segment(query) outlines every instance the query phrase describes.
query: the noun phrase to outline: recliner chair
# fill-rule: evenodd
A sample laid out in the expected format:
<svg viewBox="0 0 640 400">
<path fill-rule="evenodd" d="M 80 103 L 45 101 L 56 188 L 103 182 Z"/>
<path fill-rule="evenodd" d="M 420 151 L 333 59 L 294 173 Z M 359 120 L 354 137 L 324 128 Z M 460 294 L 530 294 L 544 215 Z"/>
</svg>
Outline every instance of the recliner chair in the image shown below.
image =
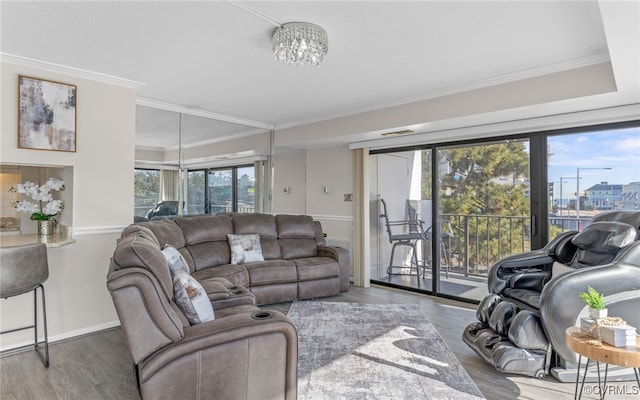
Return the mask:
<svg viewBox="0 0 640 400">
<path fill-rule="evenodd" d="M 476 314 L 479 322 L 469 325 L 463 333 L 463 339 L 474 351 L 500 371 L 544 378 L 551 371 L 560 381 L 574 381 L 576 372 L 571 371 L 577 361 L 576 354 L 566 346 L 564 337 L 567 327 L 579 325 L 580 318 L 587 315 L 587 307 L 578 294 L 591 286 L 604 294 L 609 314 L 622 317 L 632 326 L 640 327 L 640 257 L 640 211 L 613 211 L 599 214 L 593 218 L 592 223 L 580 232 L 572 231 L 562 233 L 541 249 L 504 258 L 493 266 L 488 277 L 489 294 L 480 302 Z"/>
</svg>

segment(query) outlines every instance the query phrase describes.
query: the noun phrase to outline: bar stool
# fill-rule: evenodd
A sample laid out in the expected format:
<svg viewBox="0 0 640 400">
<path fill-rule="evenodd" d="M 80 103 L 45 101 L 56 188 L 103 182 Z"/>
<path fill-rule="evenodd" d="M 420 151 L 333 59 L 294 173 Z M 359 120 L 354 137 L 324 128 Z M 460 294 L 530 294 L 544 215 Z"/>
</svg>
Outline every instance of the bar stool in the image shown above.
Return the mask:
<svg viewBox="0 0 640 400">
<path fill-rule="evenodd" d="M 0 248 L 0 298 L 4 299 L 33 291 L 34 295 L 34 324 L 0 332 L 0 334 L 9 333 L 34 328 L 34 348 L 43 361 L 45 367 L 49 368 L 49 359 L 46 314 L 45 292 L 42 284 L 48 279 L 48 264 L 46 247 L 44 243 L 33 244 L 13 247 L 6 247 Z M 44 341 L 39 343 L 38 338 L 37 288 L 41 289 L 44 332 Z M 44 344 L 44 356 L 41 351 L 41 344 Z"/>
</svg>

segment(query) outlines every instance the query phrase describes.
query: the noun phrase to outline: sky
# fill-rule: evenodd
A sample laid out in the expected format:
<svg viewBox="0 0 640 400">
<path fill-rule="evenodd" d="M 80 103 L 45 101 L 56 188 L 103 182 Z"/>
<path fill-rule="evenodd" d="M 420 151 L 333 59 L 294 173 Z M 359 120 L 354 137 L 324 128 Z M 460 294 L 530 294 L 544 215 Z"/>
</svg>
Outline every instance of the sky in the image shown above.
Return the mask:
<svg viewBox="0 0 640 400">
<path fill-rule="evenodd" d="M 560 178 L 563 177 L 563 198 L 572 198 L 576 192 L 577 168 L 580 168 L 580 191 L 582 192 L 588 188 L 605 180 L 610 184 L 626 184 L 640 181 L 640 126 L 612 131 L 604 131 L 549 137 L 548 142 L 549 151 L 548 174 L 549 182 L 556 182 L 554 186 L 554 194 L 556 198 L 560 193 Z M 611 168 L 610 170 L 596 169 L 582 169 L 585 168 Z"/>
</svg>

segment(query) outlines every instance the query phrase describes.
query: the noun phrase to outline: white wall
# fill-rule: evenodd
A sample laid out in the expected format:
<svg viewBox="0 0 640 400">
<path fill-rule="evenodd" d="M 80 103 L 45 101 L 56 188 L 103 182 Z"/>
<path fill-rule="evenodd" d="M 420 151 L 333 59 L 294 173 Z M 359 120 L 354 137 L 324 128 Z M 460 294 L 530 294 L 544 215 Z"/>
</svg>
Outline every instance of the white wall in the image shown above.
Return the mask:
<svg viewBox="0 0 640 400">
<path fill-rule="evenodd" d="M 353 153 L 345 146 L 339 146 L 307 150 L 306 162 L 307 180 L 306 184 L 307 200 L 307 213 L 322 223 L 324 231 L 329 238 L 352 241 L 353 232 L 353 201 L 344 201 L 344 194 L 354 194 L 353 160 Z M 322 186 L 328 186 L 329 193 L 322 193 Z"/>
<path fill-rule="evenodd" d="M 274 214 L 306 214 L 306 201 L 307 197 L 306 186 L 306 154 L 305 150 L 298 149 L 276 148 L 274 150 L 273 163 L 273 180 L 274 184 L 271 203 L 271 212 Z M 286 188 L 289 193 L 284 193 Z"/>
<path fill-rule="evenodd" d="M 62 213 L 72 213 L 75 243 L 59 248 L 48 248 L 49 266 L 49 278 L 45 284 L 50 339 L 55 340 L 117 324 L 117 316 L 106 287 L 106 276 L 109 260 L 120 230 L 133 220 L 133 185 L 135 118 L 135 89 L 60 74 L 34 68 L 1 63 L 1 116 L 0 159 L 7 164 L 64 166 L 73 171 L 73 198 Z M 17 110 L 18 74 L 77 85 L 77 149 L 76 153 L 22 149 L 17 149 Z M 0 301 L 0 330 L 9 329 L 30 321 L 32 313 L 32 297 L 25 295 Z M 0 336 L 0 349 L 5 349 L 26 343 L 33 338 L 31 333 L 27 331 Z"/>
</svg>

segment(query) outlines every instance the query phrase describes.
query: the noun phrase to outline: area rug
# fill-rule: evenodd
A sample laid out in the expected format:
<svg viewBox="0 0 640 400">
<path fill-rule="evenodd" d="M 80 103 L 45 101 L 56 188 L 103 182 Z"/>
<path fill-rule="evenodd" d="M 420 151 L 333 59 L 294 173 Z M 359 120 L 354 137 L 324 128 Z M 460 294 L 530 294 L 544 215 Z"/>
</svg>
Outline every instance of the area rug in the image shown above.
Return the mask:
<svg viewBox="0 0 640 400">
<path fill-rule="evenodd" d="M 299 360 L 298 373 L 298 400 L 374 399 L 379 400 L 426 399 L 484 399 L 482 394 L 431 323 L 417 304 L 369 304 L 302 301 L 293 303 L 288 314 L 298 331 Z"/>
</svg>

